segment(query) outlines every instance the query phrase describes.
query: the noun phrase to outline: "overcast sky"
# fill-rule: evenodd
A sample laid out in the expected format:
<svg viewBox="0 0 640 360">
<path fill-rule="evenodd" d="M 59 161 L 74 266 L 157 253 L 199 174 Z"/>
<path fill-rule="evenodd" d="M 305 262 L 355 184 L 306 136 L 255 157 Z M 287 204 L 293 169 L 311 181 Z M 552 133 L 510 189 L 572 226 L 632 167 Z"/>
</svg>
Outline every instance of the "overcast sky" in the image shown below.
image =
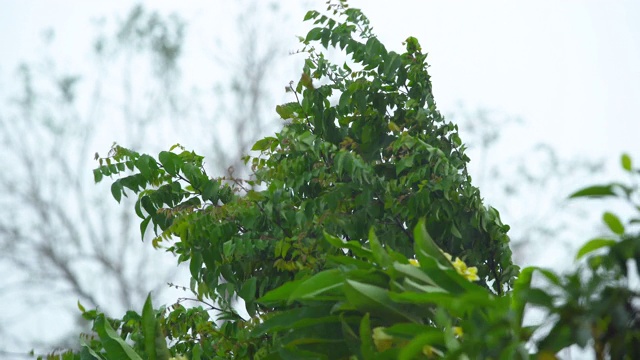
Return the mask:
<svg viewBox="0 0 640 360">
<path fill-rule="evenodd" d="M 468 1 L 352 0 L 352 6 L 362 8 L 370 18 L 379 37 L 389 48 L 401 50 L 401 42 L 409 35 L 416 36 L 429 55 L 436 99 L 444 113 L 454 110 L 461 100 L 468 108 L 485 107 L 523 118 L 529 126 L 514 135 L 519 146 L 543 140 L 551 143 L 564 153 L 581 153 L 597 156 L 618 156 L 620 152 L 640 153 L 636 135 L 640 132 L 640 33 L 640 1 L 563 1 L 551 0 L 518 2 L 508 1 Z M 0 45 L 3 50 L 0 71 L 5 75 L 22 59 L 38 57 L 43 29 L 54 28 L 59 51 L 54 55 L 70 67 L 81 66 L 88 52 L 77 51 L 88 47 L 94 34 L 90 19 L 98 17 L 123 17 L 135 2 L 131 1 L 104 2 L 83 0 L 67 1 L 2 0 L 0 16 Z M 191 23 L 189 31 L 206 32 L 232 30 L 232 17 L 224 15 L 230 8 L 218 1 L 151 1 L 146 1 L 148 7 L 179 11 Z M 276 34 L 295 45 L 294 36 L 303 33 L 305 28 L 298 19 L 304 12 L 298 1 L 280 1 L 281 6 L 291 14 L 289 34 Z M 199 57 L 195 48 L 188 56 Z M 325 2 L 317 1 L 319 8 Z M 0 86 L 6 82 L 5 77 L 0 82 Z"/>
</svg>

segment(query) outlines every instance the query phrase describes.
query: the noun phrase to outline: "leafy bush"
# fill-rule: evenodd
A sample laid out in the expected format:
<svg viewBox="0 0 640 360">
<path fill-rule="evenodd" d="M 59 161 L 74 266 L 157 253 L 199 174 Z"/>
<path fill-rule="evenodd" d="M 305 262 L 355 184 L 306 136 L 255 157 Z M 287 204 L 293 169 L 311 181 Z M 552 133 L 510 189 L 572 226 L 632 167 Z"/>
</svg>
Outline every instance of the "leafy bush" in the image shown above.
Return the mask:
<svg viewBox="0 0 640 360">
<path fill-rule="evenodd" d="M 258 141 L 252 149 L 260 155 L 244 159 L 254 170 L 253 178 L 210 177 L 203 168 L 204 158 L 177 145 L 154 158 L 116 145 L 93 173 L 97 182 L 106 176 L 121 175 L 110 187 L 116 201 L 131 192 L 137 195 L 134 212 L 141 218 L 141 237 L 152 227 L 156 235 L 151 244 L 174 253 L 180 262 L 189 262 L 192 293 L 209 308 L 186 308 L 179 304 L 154 310 L 149 297 L 141 315 L 129 311 L 122 320 L 109 319 L 97 311 L 81 309 L 86 318 L 94 321 L 95 335 L 85 335 L 82 353 L 65 355 L 71 358 L 123 359 L 184 357 L 191 359 L 413 359 L 417 358 L 526 359 L 533 353 L 548 359 L 566 346 L 592 344 L 599 355 L 607 353 L 616 358 L 633 355 L 638 346 L 635 294 L 622 281 L 627 279 L 626 261 L 639 256 L 638 237 L 627 234 L 617 218 L 609 213 L 604 218 L 618 238 L 592 240 L 579 252 L 581 256 L 599 247 L 610 252 L 589 257 L 588 266 L 564 277 L 536 267 L 520 270 L 512 263 L 507 230 L 496 209 L 484 207 L 479 190 L 473 186 L 465 165 L 469 162 L 455 124 L 445 121 L 435 106 L 425 55 L 415 37 L 407 38 L 403 54 L 387 50 L 373 34 L 366 16 L 342 2 L 329 4 L 329 16 L 312 10 L 304 18 L 316 25 L 301 41 L 307 58 L 299 82 L 286 87 L 295 101 L 275 107 L 286 124 L 279 133 Z M 523 316 L 526 305 L 543 307 L 556 321 L 548 334 L 541 334 L 544 327 L 523 327 Z M 574 196 L 614 196 L 620 188 L 629 197 L 633 190 L 619 184 L 585 189 Z M 335 64 L 316 48 L 342 50 L 348 57 L 342 65 Z M 532 287 L 533 273 L 539 273 L 551 283 L 548 289 Z M 237 311 L 237 297 L 243 299 L 250 319 L 245 321 Z"/>
</svg>

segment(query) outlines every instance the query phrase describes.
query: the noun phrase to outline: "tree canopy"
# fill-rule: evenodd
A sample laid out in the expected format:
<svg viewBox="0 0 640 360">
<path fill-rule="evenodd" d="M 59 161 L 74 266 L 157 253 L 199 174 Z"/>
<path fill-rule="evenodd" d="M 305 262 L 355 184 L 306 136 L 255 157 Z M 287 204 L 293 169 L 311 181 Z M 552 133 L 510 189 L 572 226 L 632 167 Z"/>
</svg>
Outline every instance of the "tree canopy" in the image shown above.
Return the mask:
<svg viewBox="0 0 640 360">
<path fill-rule="evenodd" d="M 102 359 L 166 359 L 170 357 L 194 359 L 300 359 L 529 358 L 526 342 L 534 341 L 540 358 L 553 358 L 558 351 L 575 343 L 584 347 L 589 339 L 599 345 L 614 344 L 631 353 L 638 342 L 636 313 L 629 300 L 636 295 L 608 285 L 601 273 L 627 275 L 619 263 L 640 252 L 636 240 L 628 242 L 615 262 L 601 261 L 590 268 L 596 275 L 586 284 L 595 294 L 615 292 L 619 297 L 592 297 L 617 303 L 621 319 L 590 309 L 587 317 L 579 300 L 587 294 L 578 274 L 563 278 L 547 270 L 528 268 L 521 273 L 511 259 L 507 225 L 502 224 L 497 210 L 485 206 L 465 167 L 469 160 L 455 124 L 446 121 L 436 107 L 425 54 L 416 38 L 406 38 L 403 54 L 388 50 L 377 38 L 363 13 L 341 1 L 329 3 L 328 12 L 309 11 L 304 18 L 315 25 L 301 41 L 301 53 L 307 56 L 298 82 L 291 82 L 286 88 L 293 100 L 275 109 L 286 124 L 277 134 L 258 140 L 252 148 L 256 155 L 244 158 L 254 171 L 250 178 L 212 177 L 204 169 L 204 157 L 177 145 L 155 157 L 115 145 L 94 172 L 96 182 L 119 174 L 110 189 L 116 201 L 135 193 L 142 239 L 147 231 L 154 230 L 153 246 L 175 253 L 179 262 L 188 262 L 192 278 L 190 291 L 208 308 L 177 305 L 154 310 L 149 296 L 141 314 L 131 311 L 121 319 L 108 319 L 98 311 L 81 308 L 85 317 L 93 321 L 97 335 L 83 335 L 87 345 L 75 356 Z M 525 305 L 539 305 L 560 318 L 549 335 L 533 338 L 534 328 L 523 326 Z M 566 293 L 558 295 L 531 286 L 531 280 L 536 271 Z M 580 255 L 608 245 L 614 254 L 624 241 L 589 242 Z M 616 195 L 611 186 L 585 190 L 575 196 Z M 325 55 L 330 48 L 344 53 L 347 59 L 338 65 Z M 608 331 L 630 322 L 633 330 L 623 337 Z M 625 238 L 624 229 L 608 214 L 606 220 L 616 234 Z M 240 314 L 237 298 L 242 298 L 249 320 Z M 566 306 L 558 306 L 559 299 L 567 299 Z"/>
</svg>

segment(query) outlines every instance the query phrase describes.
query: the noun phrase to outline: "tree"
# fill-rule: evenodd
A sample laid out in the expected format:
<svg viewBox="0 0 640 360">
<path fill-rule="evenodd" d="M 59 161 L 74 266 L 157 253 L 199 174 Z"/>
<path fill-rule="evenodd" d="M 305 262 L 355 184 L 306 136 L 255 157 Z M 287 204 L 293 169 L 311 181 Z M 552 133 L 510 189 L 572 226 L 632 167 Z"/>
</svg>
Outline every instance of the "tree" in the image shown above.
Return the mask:
<svg viewBox="0 0 640 360">
<path fill-rule="evenodd" d="M 261 156 L 246 159 L 255 173 L 251 179 L 209 177 L 203 167 L 204 158 L 177 145 L 155 157 L 115 145 L 93 173 L 96 181 L 119 173 L 110 190 L 117 201 L 136 193 L 135 213 L 141 218 L 141 237 L 150 227 L 157 233 L 151 244 L 174 253 L 180 262 L 188 261 L 192 279 L 191 291 L 209 308 L 186 308 L 179 304 L 154 310 L 149 296 L 140 314 L 130 311 L 121 319 L 110 319 L 99 311 L 82 309 L 84 317 L 93 320 L 95 335 L 82 335 L 86 342 L 80 354 L 65 354 L 70 358 L 166 359 L 170 357 L 198 359 L 337 359 L 492 358 L 529 359 L 526 342 L 534 341 L 533 357 L 553 359 L 558 350 L 574 344 L 584 346 L 593 339 L 599 358 L 634 356 L 640 338 L 635 305 L 636 293 L 612 281 L 627 280 L 626 262 L 640 254 L 637 235 L 628 234 L 617 216 L 605 213 L 604 220 L 619 239 L 595 239 L 580 250 L 579 257 L 601 248 L 610 250 L 605 256 L 591 255 L 590 275 L 584 283 L 578 272 L 564 277 L 543 269 L 527 268 L 521 272 L 511 261 L 506 230 L 495 209 L 485 207 L 466 170 L 467 158 L 455 124 L 444 121 L 434 103 L 426 60 L 416 38 L 407 38 L 403 55 L 388 50 L 373 36 L 367 17 L 344 2 L 329 2 L 329 16 L 311 10 L 304 18 L 317 24 L 301 41 L 307 57 L 299 82 L 288 88 L 296 101 L 275 107 L 280 117 L 291 122 L 275 135 L 261 139 L 252 146 Z M 541 306 L 555 316 L 551 333 L 532 338 L 542 328 L 522 326 L 525 306 Z M 573 196 L 630 196 L 635 188 L 619 184 L 586 188 Z M 350 56 L 341 66 L 331 63 L 316 47 L 338 47 Z M 545 290 L 532 286 L 532 274 L 539 273 L 551 282 L 554 289 Z M 237 295 L 245 301 L 250 320 L 242 318 L 232 303 Z M 637 173 L 626 155 L 622 165 L 630 172 Z"/>
<path fill-rule="evenodd" d="M 372 34 L 367 20 L 359 11 L 340 4 L 334 7 L 347 22 L 339 23 L 315 12 L 307 16 L 330 25 L 312 30 L 303 42 L 308 56 L 300 83 L 289 88 L 298 101 L 277 107 L 278 115 L 291 122 L 277 136 L 264 138 L 254 145 L 253 150 L 261 151 L 265 157 L 251 160 L 255 179 L 211 179 L 203 168 L 203 158 L 189 151 L 161 152 L 157 159 L 117 146 L 94 172 L 96 180 L 128 170 L 140 171 L 115 181 L 112 187 L 113 196 L 120 202 L 126 190 L 140 194 L 135 207 L 142 220 L 142 235 L 150 224 L 160 233 L 152 242 L 157 247 L 174 235 L 180 239 L 168 248 L 183 261 L 189 260 L 194 283 L 193 290 L 199 298 L 210 298 L 229 321 L 224 325 L 235 333 L 243 322 L 231 304 L 236 295 L 243 298 L 250 316 L 269 314 L 274 308 L 256 302 L 256 298 L 296 278 L 312 275 L 324 269 L 331 256 L 341 252 L 322 239 L 324 231 L 349 242 L 366 243 L 370 227 L 375 225 L 377 234 L 400 255 L 409 256 L 414 250 L 412 230 L 423 216 L 427 215 L 429 231 L 437 236 L 439 244 L 454 256 L 476 264 L 481 284 L 499 294 L 507 290 L 518 270 L 511 263 L 505 226 L 501 224 L 497 211 L 482 206 L 479 191 L 470 184 L 465 165 L 467 160 L 454 124 L 445 122 L 435 107 L 424 56 L 415 38 L 408 39 L 406 54 L 389 53 Z M 311 43 L 317 41 L 347 49 L 352 58 L 352 64 L 338 67 L 312 48 Z M 233 347 L 246 346 L 242 351 L 250 352 L 265 348 L 255 338 L 242 345 L 234 336 Z M 176 344 L 176 350 L 190 351 L 194 342 Z M 338 104 L 331 106 L 329 98 L 334 92 L 341 95 Z M 330 83 L 316 88 L 312 79 L 327 79 Z M 260 191 L 248 189 L 254 185 L 266 186 Z M 364 42 L 351 38 L 354 31 Z"/>
</svg>

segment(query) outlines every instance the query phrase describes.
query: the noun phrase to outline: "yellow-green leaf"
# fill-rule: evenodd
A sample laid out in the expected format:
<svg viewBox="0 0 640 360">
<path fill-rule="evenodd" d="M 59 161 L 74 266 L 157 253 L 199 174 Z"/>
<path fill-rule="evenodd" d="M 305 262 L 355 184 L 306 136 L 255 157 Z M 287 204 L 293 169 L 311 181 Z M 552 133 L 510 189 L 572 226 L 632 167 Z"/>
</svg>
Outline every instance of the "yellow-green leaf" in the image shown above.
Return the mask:
<svg viewBox="0 0 640 360">
<path fill-rule="evenodd" d="M 606 223 L 610 230 L 619 235 L 620 235 L 624 234 L 625 230 L 624 226 L 618 217 L 614 214 L 610 212 L 605 212 L 603 215 L 603 221 Z"/>
</svg>

